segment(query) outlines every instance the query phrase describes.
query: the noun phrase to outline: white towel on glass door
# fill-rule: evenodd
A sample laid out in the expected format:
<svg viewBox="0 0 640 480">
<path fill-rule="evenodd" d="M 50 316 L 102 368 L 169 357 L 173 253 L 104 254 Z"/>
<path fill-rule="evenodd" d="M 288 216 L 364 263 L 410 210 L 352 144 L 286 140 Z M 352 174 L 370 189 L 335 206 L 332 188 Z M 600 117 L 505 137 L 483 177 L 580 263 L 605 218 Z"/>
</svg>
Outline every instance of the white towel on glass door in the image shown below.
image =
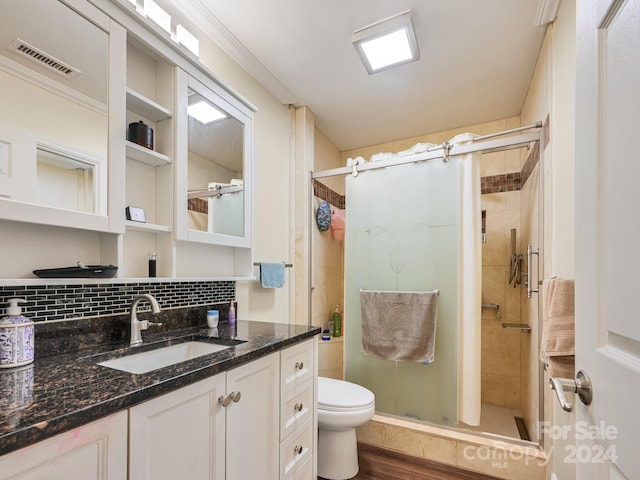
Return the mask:
<svg viewBox="0 0 640 480">
<path fill-rule="evenodd" d="M 434 361 L 435 349 L 438 292 L 394 291 L 384 291 L 360 290 L 362 343 L 362 351 L 366 354 L 393 361 L 403 361 L 420 362 L 428 364 Z"/>
</svg>

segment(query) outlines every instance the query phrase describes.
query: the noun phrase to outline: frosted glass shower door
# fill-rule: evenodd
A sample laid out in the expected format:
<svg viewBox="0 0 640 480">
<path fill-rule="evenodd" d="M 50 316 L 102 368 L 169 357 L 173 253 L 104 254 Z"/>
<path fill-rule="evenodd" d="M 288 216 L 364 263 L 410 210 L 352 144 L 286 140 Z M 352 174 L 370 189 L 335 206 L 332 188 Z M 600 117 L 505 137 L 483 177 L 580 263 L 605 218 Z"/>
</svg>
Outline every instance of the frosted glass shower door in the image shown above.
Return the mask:
<svg viewBox="0 0 640 480">
<path fill-rule="evenodd" d="M 345 300 L 345 378 L 373 390 L 376 397 L 376 411 L 444 424 L 456 424 L 457 417 L 457 320 L 459 181 L 457 159 L 453 158 L 447 163 L 436 160 L 361 172 L 358 177 L 346 177 Z M 435 355 L 434 362 L 428 365 L 411 362 L 393 362 L 361 353 L 361 320 L 359 289 L 399 291 L 424 291 L 439 290 Z"/>
</svg>

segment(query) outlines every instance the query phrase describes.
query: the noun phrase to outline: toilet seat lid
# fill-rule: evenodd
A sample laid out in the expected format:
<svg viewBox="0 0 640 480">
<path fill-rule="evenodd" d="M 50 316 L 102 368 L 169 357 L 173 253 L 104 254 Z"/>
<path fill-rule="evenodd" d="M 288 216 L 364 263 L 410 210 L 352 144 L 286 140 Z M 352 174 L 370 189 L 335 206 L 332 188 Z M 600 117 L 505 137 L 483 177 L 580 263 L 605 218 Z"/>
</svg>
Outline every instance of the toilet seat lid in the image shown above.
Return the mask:
<svg viewBox="0 0 640 480">
<path fill-rule="evenodd" d="M 318 377 L 318 406 L 328 410 L 356 409 L 359 408 L 368 407 L 374 404 L 375 400 L 374 394 L 369 390 L 359 385 L 350 382 L 323 377 Z"/>
</svg>

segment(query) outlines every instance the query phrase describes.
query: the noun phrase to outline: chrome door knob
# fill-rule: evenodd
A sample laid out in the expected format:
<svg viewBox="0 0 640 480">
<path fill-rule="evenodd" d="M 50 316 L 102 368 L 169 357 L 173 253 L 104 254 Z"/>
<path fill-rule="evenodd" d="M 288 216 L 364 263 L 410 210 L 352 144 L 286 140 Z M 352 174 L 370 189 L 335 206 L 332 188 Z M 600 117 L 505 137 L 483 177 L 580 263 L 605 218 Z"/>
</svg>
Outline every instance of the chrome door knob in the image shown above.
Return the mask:
<svg viewBox="0 0 640 480">
<path fill-rule="evenodd" d="M 563 410 L 570 412 L 573 410 L 573 404 L 567 400 L 565 392 L 577 393 L 579 398 L 583 404 L 590 405 L 593 397 L 592 385 L 588 374 L 581 369 L 577 374 L 575 379 L 564 378 L 560 377 L 550 377 L 550 386 L 555 392 Z"/>
</svg>

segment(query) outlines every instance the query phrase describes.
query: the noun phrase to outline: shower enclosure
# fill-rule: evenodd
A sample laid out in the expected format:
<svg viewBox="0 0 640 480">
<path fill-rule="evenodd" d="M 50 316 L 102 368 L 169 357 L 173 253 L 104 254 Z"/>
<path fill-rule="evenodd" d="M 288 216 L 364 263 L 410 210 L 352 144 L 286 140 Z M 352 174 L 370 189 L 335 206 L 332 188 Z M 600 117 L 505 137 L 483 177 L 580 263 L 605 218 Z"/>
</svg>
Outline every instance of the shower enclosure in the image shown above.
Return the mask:
<svg viewBox="0 0 640 480">
<path fill-rule="evenodd" d="M 468 177 L 465 185 L 465 163 L 473 163 L 471 155 L 502 150 L 529 147 L 540 141 L 542 132 L 538 124 L 454 144 L 446 142 L 417 153 L 315 173 L 314 180 L 346 174 L 346 233 L 344 249 L 345 363 L 345 379 L 365 386 L 376 394 L 376 412 L 455 427 L 461 421 L 476 426 L 481 406 L 480 383 L 480 319 L 481 303 L 492 300 L 480 298 L 481 277 L 477 276 L 477 258 L 482 239 L 479 190 L 474 200 L 471 186 L 480 184 L 479 177 Z M 436 337 L 435 361 L 427 365 L 417 362 L 396 362 L 365 355 L 361 351 L 360 290 L 419 291 L 439 290 Z M 537 350 L 537 335 L 531 338 Z M 541 415 L 541 401 L 537 412 Z"/>
<path fill-rule="evenodd" d="M 459 297 L 465 293 L 459 291 L 462 263 L 466 261 L 480 267 L 479 259 L 459 256 L 459 241 L 465 233 L 480 238 L 480 222 L 473 222 L 466 233 L 461 221 L 461 211 L 468 208 L 480 217 L 479 178 L 473 157 L 454 156 L 447 162 L 437 160 L 362 172 L 356 177 L 346 177 L 346 204 L 348 215 L 345 243 L 345 314 L 352 321 L 346 322 L 345 341 L 345 378 L 375 391 L 377 409 L 384 412 L 450 425 L 456 424 L 458 415 L 458 341 L 466 325 L 478 335 L 480 317 L 464 319 L 460 315 Z M 391 291 L 439 291 L 437 318 L 435 360 L 428 365 L 414 362 L 397 362 L 366 355 L 361 352 L 360 289 Z M 476 170 L 477 196 L 468 195 L 467 202 L 462 202 L 465 191 L 460 181 L 464 167 Z M 474 298 L 468 301 L 480 303 L 477 292 L 467 291 Z M 407 321 L 403 318 L 391 319 L 391 324 Z M 394 332 L 377 332 L 391 336 Z"/>
</svg>

